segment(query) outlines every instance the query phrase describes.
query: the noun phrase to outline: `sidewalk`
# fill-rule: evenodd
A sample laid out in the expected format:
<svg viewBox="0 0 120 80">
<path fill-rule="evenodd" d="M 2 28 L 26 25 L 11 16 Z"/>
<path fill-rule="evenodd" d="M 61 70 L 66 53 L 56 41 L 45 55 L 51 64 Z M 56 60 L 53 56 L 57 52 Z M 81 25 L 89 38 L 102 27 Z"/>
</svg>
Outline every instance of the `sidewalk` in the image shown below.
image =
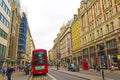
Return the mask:
<svg viewBox="0 0 120 80">
<path fill-rule="evenodd" d="M 87 74 L 85 74 L 78 72 L 71 72 L 66 70 L 68 69 L 61 67 L 60 66 L 58 71 L 72 75 L 79 77 L 80 77 L 90 80 L 102 80 L 102 77 L 98 76 L 91 75 Z M 114 71 L 112 74 L 120 75 L 120 71 Z M 107 73 L 111 74 L 109 70 L 105 70 L 104 73 L 106 73 L 107 75 Z M 113 79 L 112 79 L 105 77 L 105 80 L 115 80 Z M 92 69 L 88 70 L 91 72 L 97 72 Z M 51 69 L 56 70 L 57 70 L 56 67 L 51 67 Z M 83 71 L 81 68 L 80 71 Z"/>
<path fill-rule="evenodd" d="M 109 71 L 111 70 L 104 70 L 104 73 L 107 74 L 119 75 L 120 77 L 120 70 L 115 70 L 112 72 Z M 96 72 L 96 70 L 90 69 L 88 70 L 91 72 Z M 81 70 L 82 70 L 82 69 L 81 68 Z"/>
<path fill-rule="evenodd" d="M 12 76 L 12 80 L 29 80 L 30 75 L 25 75 L 25 73 L 23 72 L 13 72 Z M 0 73 L 0 80 L 7 80 L 7 78 L 5 74 L 4 78 Z"/>
</svg>

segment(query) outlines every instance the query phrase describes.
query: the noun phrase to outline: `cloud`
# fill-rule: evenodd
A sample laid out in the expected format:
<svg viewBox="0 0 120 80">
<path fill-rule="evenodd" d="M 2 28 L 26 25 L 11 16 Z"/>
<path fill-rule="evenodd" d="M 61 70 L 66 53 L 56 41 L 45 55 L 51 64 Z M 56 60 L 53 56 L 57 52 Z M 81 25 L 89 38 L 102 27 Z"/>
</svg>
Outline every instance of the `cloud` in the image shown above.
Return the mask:
<svg viewBox="0 0 120 80">
<path fill-rule="evenodd" d="M 73 15 L 77 13 L 77 9 L 79 8 L 80 4 L 80 0 L 21 0 L 22 6 L 25 6 L 27 10 L 28 16 L 28 21 L 29 25 L 33 38 L 33 39 L 35 43 L 36 48 L 43 48 L 48 49 L 48 50 L 52 48 L 53 44 L 53 40 L 57 37 L 57 33 L 59 32 L 61 26 L 65 23 L 66 23 L 73 18 Z"/>
</svg>

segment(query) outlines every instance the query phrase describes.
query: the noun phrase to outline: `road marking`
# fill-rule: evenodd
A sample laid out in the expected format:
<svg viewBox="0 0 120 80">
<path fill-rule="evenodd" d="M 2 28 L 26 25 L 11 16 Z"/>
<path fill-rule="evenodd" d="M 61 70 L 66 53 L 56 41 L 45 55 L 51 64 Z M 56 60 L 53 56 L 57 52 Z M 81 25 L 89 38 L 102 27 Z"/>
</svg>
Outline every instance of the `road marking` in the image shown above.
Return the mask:
<svg viewBox="0 0 120 80">
<path fill-rule="evenodd" d="M 32 80 L 33 76 L 34 75 L 30 75 L 30 76 L 29 80 Z"/>
<path fill-rule="evenodd" d="M 53 80 L 57 80 L 57 79 L 48 73 L 47 75 L 51 77 L 52 79 Z"/>
</svg>

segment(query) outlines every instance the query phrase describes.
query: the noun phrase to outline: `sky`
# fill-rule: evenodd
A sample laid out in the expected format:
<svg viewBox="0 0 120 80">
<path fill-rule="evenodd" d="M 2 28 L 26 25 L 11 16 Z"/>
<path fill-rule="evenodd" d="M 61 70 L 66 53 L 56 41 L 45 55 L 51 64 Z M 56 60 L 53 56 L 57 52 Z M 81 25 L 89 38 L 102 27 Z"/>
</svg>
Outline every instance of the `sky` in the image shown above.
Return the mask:
<svg viewBox="0 0 120 80">
<path fill-rule="evenodd" d="M 77 9 L 80 7 L 80 1 L 82 0 L 21 0 L 21 4 L 22 10 L 27 12 L 28 19 L 28 23 L 30 28 L 32 37 L 34 41 L 35 45 L 36 48 L 40 48 L 49 50 L 52 49 L 53 45 L 53 42 L 56 37 L 57 37 L 57 33 L 60 32 L 60 29 L 63 24 L 65 24 L 73 18 L 73 15 L 78 13 Z"/>
</svg>

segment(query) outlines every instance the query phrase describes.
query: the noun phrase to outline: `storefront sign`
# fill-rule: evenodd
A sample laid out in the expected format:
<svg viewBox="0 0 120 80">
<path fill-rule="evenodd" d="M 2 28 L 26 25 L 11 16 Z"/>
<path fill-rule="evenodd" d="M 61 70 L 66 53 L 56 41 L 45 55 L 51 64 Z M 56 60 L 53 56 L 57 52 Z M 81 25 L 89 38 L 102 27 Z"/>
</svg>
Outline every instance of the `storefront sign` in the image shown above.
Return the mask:
<svg viewBox="0 0 120 80">
<path fill-rule="evenodd" d="M 120 55 L 117 55 L 117 59 L 120 60 Z"/>
</svg>

